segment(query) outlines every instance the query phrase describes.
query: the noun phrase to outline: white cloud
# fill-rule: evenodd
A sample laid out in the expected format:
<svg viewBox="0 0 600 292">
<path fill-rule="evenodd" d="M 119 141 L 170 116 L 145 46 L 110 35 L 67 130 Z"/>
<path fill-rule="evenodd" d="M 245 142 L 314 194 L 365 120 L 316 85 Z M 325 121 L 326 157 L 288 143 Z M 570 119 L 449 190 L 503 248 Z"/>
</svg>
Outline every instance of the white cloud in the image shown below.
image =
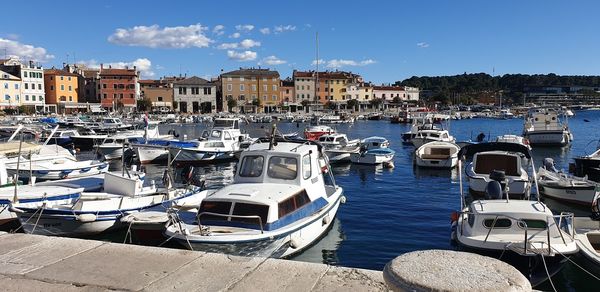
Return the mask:
<svg viewBox="0 0 600 292">
<path fill-rule="evenodd" d="M 104 68 L 108 68 L 109 66 L 113 68 L 132 68 L 135 66 L 140 73 L 141 77 L 146 78 L 150 78 L 156 75 L 153 70 L 152 63 L 149 59 L 145 58 L 140 58 L 129 62 L 122 61 L 116 62 L 107 62 L 103 63 Z M 96 69 L 100 68 L 100 63 L 93 59 L 89 60 L 84 60 L 76 62 L 82 64 L 90 68 L 96 68 Z M 161 66 L 156 66 L 156 70 L 162 68 Z"/>
<path fill-rule="evenodd" d="M 2 56 L 5 52 L 8 57 L 17 57 L 23 61 L 27 61 L 31 60 L 41 62 L 45 62 L 50 60 L 54 58 L 54 56 L 47 53 L 46 49 L 41 47 L 34 47 L 33 45 L 25 44 L 19 42 L 15 40 L 6 39 L 0 38 L 0 47 L 2 50 Z"/>
<path fill-rule="evenodd" d="M 425 48 L 429 47 L 429 44 L 424 42 L 421 42 L 417 43 L 417 46 L 421 48 Z"/>
<path fill-rule="evenodd" d="M 258 64 L 261 65 L 279 65 L 287 63 L 287 61 L 283 60 L 280 59 L 273 55 L 271 56 L 269 56 L 261 60 Z"/>
<path fill-rule="evenodd" d="M 217 35 L 219 36 L 224 34 L 224 32 L 225 26 L 223 25 L 217 25 L 213 28 L 212 32 Z"/>
<path fill-rule="evenodd" d="M 261 28 L 259 31 L 263 34 L 270 34 L 271 31 L 270 28 Z"/>
<path fill-rule="evenodd" d="M 252 40 L 253 39 L 245 39 L 239 43 L 241 47 L 246 49 L 249 48 L 261 46 L 261 42 Z"/>
<path fill-rule="evenodd" d="M 186 26 L 166 27 L 162 28 L 157 25 L 147 26 L 136 26 L 132 28 L 118 28 L 108 39 L 108 41 L 115 44 L 131 46 L 142 46 L 154 48 L 173 48 L 208 47 L 213 41 L 204 34 L 207 28 L 199 24 Z"/>
<path fill-rule="evenodd" d="M 254 25 L 246 24 L 244 25 L 237 25 L 235 26 L 236 30 L 240 31 L 244 31 L 248 32 L 253 30 L 254 29 Z"/>
<path fill-rule="evenodd" d="M 294 31 L 296 30 L 296 26 L 290 25 L 284 25 L 286 26 L 281 25 L 279 26 L 275 26 L 274 31 L 277 35 L 277 33 L 281 33 L 289 31 Z"/>
<path fill-rule="evenodd" d="M 232 34 L 228 37 L 233 38 L 238 38 L 242 35 L 238 32 L 236 32 Z"/>
<path fill-rule="evenodd" d="M 223 43 L 218 46 L 217 45 L 217 49 L 223 50 L 228 49 L 234 49 L 238 48 L 238 43 Z"/>
<path fill-rule="evenodd" d="M 230 59 L 238 61 L 251 61 L 256 59 L 257 57 L 257 53 L 252 51 L 248 51 L 238 52 L 231 50 L 227 51 L 228 58 Z"/>
<path fill-rule="evenodd" d="M 366 66 L 372 64 L 376 63 L 376 61 L 371 59 L 368 59 L 360 61 L 350 60 L 338 59 L 326 60 L 320 59 L 318 64 L 324 64 L 326 68 L 337 69 L 337 68 L 348 67 Z M 312 65 L 316 65 L 316 60 L 313 60 Z"/>
</svg>

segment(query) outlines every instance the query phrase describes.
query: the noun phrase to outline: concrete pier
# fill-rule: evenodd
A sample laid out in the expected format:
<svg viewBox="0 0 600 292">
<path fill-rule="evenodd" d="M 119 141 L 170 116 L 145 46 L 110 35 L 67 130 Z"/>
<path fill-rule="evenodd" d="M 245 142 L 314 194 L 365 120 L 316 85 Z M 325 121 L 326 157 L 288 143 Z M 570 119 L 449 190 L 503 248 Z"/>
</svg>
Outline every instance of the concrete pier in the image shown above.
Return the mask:
<svg viewBox="0 0 600 292">
<path fill-rule="evenodd" d="M 113 290 L 136 291 L 332 291 L 387 291 L 381 272 L 367 270 L 337 267 L 320 264 L 273 259 L 237 257 L 184 250 L 130 245 L 88 240 L 20 234 L 0 234 L 0 286 L 2 291 L 98 291 Z"/>
</svg>

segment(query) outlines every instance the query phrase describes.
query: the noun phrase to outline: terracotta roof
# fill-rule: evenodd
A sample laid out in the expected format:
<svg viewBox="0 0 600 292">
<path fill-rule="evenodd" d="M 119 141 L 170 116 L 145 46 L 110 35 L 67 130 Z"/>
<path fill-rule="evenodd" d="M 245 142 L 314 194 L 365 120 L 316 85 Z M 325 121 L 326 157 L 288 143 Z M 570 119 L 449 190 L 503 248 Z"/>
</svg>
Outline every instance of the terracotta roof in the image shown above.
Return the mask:
<svg viewBox="0 0 600 292">
<path fill-rule="evenodd" d="M 272 77 L 278 77 L 280 76 L 278 71 L 273 71 L 269 69 L 251 68 L 249 69 L 243 69 L 232 71 L 225 73 L 221 74 L 221 76 L 229 77 L 248 76 Z"/>
<path fill-rule="evenodd" d="M 352 73 L 343 71 L 321 71 L 323 72 L 318 72 L 318 75 L 319 79 L 349 79 L 357 77 L 360 75 Z M 313 77 L 315 73 L 315 71 L 294 71 L 293 74 L 294 78 L 301 77 Z"/>
<path fill-rule="evenodd" d="M 175 85 L 211 85 L 213 84 L 209 81 L 205 79 L 194 76 L 192 76 L 192 77 L 174 82 Z"/>
<path fill-rule="evenodd" d="M 62 70 L 58 69 L 45 69 L 44 71 L 44 75 L 53 75 L 70 76 L 78 76 L 77 74 Z"/>
<path fill-rule="evenodd" d="M 137 76 L 137 73 L 135 69 L 125 69 L 105 68 L 101 68 L 100 71 L 100 75 L 102 76 L 111 75 L 130 76 Z"/>
</svg>

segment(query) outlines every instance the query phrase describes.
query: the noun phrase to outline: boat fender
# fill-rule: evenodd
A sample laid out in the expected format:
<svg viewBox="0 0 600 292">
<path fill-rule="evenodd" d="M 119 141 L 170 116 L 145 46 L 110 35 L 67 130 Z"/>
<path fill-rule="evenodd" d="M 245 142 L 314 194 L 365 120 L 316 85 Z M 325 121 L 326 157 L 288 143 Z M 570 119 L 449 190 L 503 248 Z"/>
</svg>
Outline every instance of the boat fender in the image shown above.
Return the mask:
<svg viewBox="0 0 600 292">
<path fill-rule="evenodd" d="M 451 223 L 457 222 L 459 217 L 459 213 L 457 212 L 452 212 L 451 215 Z"/>
<path fill-rule="evenodd" d="M 331 221 L 331 217 L 330 219 L 329 215 L 325 215 L 327 216 L 323 217 L 322 221 L 323 225 L 326 225 L 330 223 Z"/>
<path fill-rule="evenodd" d="M 301 245 L 301 240 L 300 236 L 296 236 L 292 235 L 290 237 L 289 246 L 294 249 L 296 249 L 300 247 Z"/>
<path fill-rule="evenodd" d="M 348 199 L 344 196 L 341 196 L 340 201 L 341 204 L 345 204 L 347 200 Z"/>
<path fill-rule="evenodd" d="M 91 222 L 96 221 L 97 217 L 95 214 L 79 214 L 81 215 L 76 215 L 76 219 L 79 221 L 84 222 Z"/>
</svg>

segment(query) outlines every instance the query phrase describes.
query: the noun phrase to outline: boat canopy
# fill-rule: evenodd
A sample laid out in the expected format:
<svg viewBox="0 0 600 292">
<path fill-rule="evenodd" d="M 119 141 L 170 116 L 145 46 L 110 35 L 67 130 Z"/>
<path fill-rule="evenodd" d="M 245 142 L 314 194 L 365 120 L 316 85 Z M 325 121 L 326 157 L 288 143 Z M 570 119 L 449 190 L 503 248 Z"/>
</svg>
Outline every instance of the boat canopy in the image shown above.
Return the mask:
<svg viewBox="0 0 600 292">
<path fill-rule="evenodd" d="M 466 156 L 471 156 L 475 154 L 475 153 L 491 151 L 499 151 L 516 152 L 524 154 L 526 158 L 531 159 L 531 151 L 527 146 L 515 143 L 503 142 L 490 142 L 488 143 L 481 143 L 468 145 L 462 147 L 458 154 L 458 158 L 462 160 Z"/>
</svg>

